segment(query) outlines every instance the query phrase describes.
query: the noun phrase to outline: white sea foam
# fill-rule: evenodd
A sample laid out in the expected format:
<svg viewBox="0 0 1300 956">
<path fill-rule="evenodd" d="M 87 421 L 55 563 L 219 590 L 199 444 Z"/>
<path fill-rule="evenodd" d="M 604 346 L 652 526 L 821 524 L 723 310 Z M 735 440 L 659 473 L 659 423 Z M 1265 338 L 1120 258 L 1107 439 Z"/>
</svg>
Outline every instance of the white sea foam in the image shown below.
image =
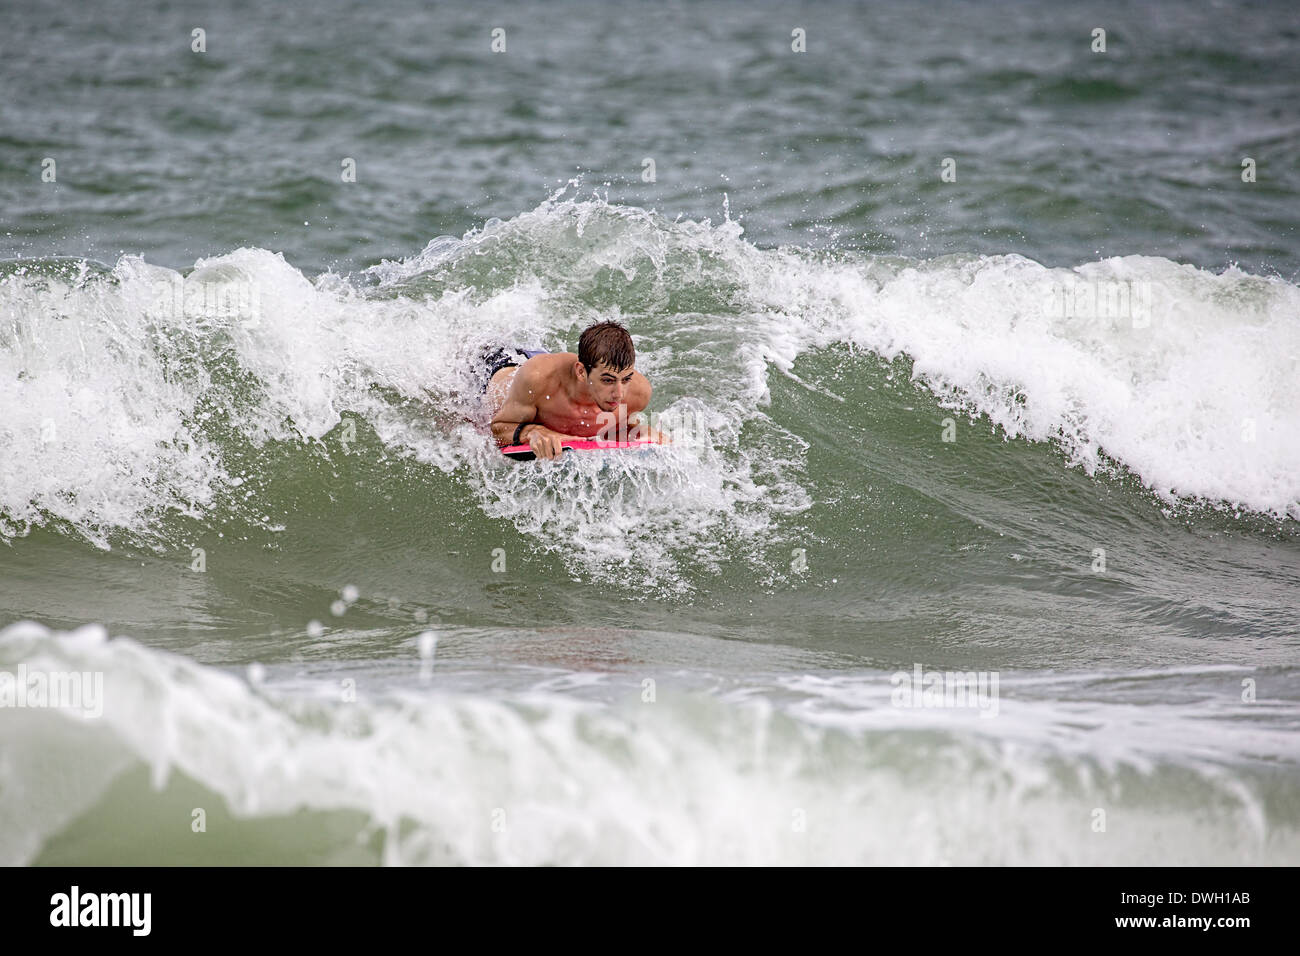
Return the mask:
<svg viewBox="0 0 1300 956">
<path fill-rule="evenodd" d="M 1217 738 L 1252 738 L 1248 715 L 1203 713 L 1199 745 L 1185 736 L 1186 715 L 1097 704 L 1084 708 L 1003 700 L 1011 716 L 990 720 L 955 712 L 890 709 L 887 675 L 841 675 L 738 687 L 722 696 L 675 692 L 664 679 L 652 704 L 632 682 L 623 700 L 605 703 L 541 690 L 494 696 L 373 689 L 352 702 L 341 698 L 338 681 L 323 674 L 315 694 L 298 679 L 289 693 L 270 677 L 255 687 L 238 676 L 121 638 L 105 641 L 98 626 L 63 635 L 24 622 L 0 631 L 0 665 L 77 669 L 105 674 L 104 712 L 97 722 L 55 710 L 0 711 L 4 787 L 0 787 L 0 865 L 29 864 L 78 817 L 98 833 L 91 862 L 149 861 L 152 853 L 201 863 L 215 837 L 192 834 L 188 801 L 169 829 L 150 816 L 146 800 L 112 805 L 107 795 L 124 770 L 146 767 L 153 790 L 166 791 L 178 773 L 216 796 L 203 802 L 210 817 L 224 810 L 292 835 L 301 811 L 354 811 L 381 847 L 373 862 L 487 864 L 1141 864 L 1157 853 L 1168 864 L 1295 863 L 1300 857 L 1293 806 L 1269 798 L 1279 773 L 1295 773 L 1294 745 L 1263 768 L 1237 760 Z M 285 835 L 278 863 L 318 850 L 323 832 L 301 849 Z M 112 837 L 145 827 L 152 838 L 137 846 Z M 340 859 L 356 860 L 360 844 L 338 848 Z M 1106 830 L 1093 829 L 1098 806 L 1106 810 Z M 1267 749 L 1269 731 L 1252 739 Z"/>
<path fill-rule="evenodd" d="M 1157 258 L 1135 256 L 1101 261 L 1069 269 L 1051 269 L 1017 256 L 925 262 L 879 277 L 855 265 L 800 264 L 795 256 L 772 268 L 754 289 L 772 309 L 793 311 L 818 343 L 848 342 L 890 359 L 903 354 L 914 360 L 913 375 L 940 396 L 986 417 L 1011 436 L 1058 443 L 1070 462 L 1092 473 L 1109 462 L 1122 465 L 1165 500 L 1198 499 L 1294 518 L 1300 517 L 1300 437 L 1300 288 L 1281 279 L 1250 276 L 1232 268 L 1220 275 Z M 1061 307 L 1062 290 L 1094 302 L 1094 311 Z"/>
<path fill-rule="evenodd" d="M 449 472 L 466 469 L 488 513 L 545 538 L 582 540 L 593 574 L 632 553 L 652 575 L 714 550 L 723 534 L 756 542 L 816 495 L 815 478 L 804 473 L 800 427 L 784 434 L 765 415 L 770 368 L 787 372 L 806 351 L 840 342 L 914 362 L 914 375 L 946 401 L 987 417 L 1010 436 L 1055 443 L 1089 473 L 1116 462 L 1167 501 L 1193 500 L 1300 518 L 1300 402 L 1300 289 L 1280 279 L 1206 271 L 1152 257 L 1127 257 L 1056 270 L 1019 257 L 950 258 L 921 263 L 754 248 L 736 225 L 679 222 L 598 201 L 549 202 L 506 223 L 493 222 L 464 240 L 440 239 L 409 261 L 372 269 L 369 288 L 329 274 L 312 281 L 276 254 L 249 248 L 198 262 L 190 277 L 124 257 L 107 280 L 9 272 L 0 282 L 0 429 L 9 452 L 0 462 L 0 531 L 6 538 L 57 519 L 102 546 L 116 528 L 148 538 L 170 514 L 203 515 L 250 476 L 229 473 L 227 436 L 208 427 L 220 417 L 237 440 L 255 448 L 274 439 L 346 454 L 346 417 L 368 425 L 388 448 Z M 643 365 L 656 381 L 676 383 L 657 409 L 706 411 L 716 438 L 669 456 L 656 474 L 618 472 L 618 488 L 590 485 L 605 506 L 597 518 L 522 471 L 497 471 L 487 449 L 472 368 L 474 355 L 486 343 L 523 341 L 563 349 L 583 323 L 609 314 L 582 303 L 592 288 L 614 284 L 647 314 L 624 316 L 643 343 Z M 633 527 L 648 516 L 666 529 L 657 538 Z"/>
</svg>

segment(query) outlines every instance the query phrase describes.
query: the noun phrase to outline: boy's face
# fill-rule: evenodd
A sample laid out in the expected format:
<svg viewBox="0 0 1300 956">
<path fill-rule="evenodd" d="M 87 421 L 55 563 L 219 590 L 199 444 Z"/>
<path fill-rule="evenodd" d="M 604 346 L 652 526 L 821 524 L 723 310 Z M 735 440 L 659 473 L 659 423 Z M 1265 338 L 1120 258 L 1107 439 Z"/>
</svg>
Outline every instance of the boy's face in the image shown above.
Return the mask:
<svg viewBox="0 0 1300 956">
<path fill-rule="evenodd" d="M 593 368 L 587 375 L 587 384 L 594 401 L 602 411 L 615 412 L 620 404 L 625 403 L 635 370 L 634 367 L 615 369 L 603 363 Z"/>
</svg>

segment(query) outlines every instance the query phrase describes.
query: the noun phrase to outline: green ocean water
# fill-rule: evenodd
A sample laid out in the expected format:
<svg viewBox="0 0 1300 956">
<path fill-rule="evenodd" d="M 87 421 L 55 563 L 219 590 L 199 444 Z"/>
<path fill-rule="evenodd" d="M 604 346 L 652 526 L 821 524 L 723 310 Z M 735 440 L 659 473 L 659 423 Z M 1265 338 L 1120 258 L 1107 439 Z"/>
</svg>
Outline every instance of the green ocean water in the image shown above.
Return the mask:
<svg viewBox="0 0 1300 956">
<path fill-rule="evenodd" d="M 521 4 L 480 8 L 335 2 L 309 6 L 99 4 L 89 11 L 14 7 L 0 46 L 0 767 L 0 863 L 67 863 L 1294 863 L 1300 860 L 1300 532 L 1300 377 L 1299 15 L 1285 4 L 1093 4 Z M 487 442 L 472 358 L 488 343 L 571 350 L 582 327 L 610 317 L 627 323 L 674 444 L 642 453 L 523 465 L 501 461 Z M 101 675 L 96 708 L 6 705 L 4 675 Z M 978 701 L 922 696 L 924 674 L 987 677 Z"/>
</svg>

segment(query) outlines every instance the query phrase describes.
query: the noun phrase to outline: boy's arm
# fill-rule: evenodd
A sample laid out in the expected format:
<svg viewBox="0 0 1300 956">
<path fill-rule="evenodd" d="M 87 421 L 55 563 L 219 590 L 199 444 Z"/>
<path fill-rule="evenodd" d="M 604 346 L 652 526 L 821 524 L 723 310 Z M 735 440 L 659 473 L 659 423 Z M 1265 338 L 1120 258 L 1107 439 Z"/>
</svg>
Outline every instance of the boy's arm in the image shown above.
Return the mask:
<svg viewBox="0 0 1300 956">
<path fill-rule="evenodd" d="M 519 443 L 527 443 L 539 458 L 555 458 L 562 454 L 562 442 L 574 437 L 559 433 L 535 421 L 538 413 L 535 397 L 536 389 L 541 386 L 538 373 L 521 366 L 514 376 L 502 407 L 492 419 L 491 426 L 492 435 L 500 447 L 505 447 L 514 443 L 517 434 Z"/>
<path fill-rule="evenodd" d="M 520 367 L 513 377 L 505 399 L 501 407 L 491 421 L 491 432 L 498 445 L 503 447 L 513 443 L 516 430 L 521 423 L 533 423 L 537 413 L 537 409 L 531 386 L 533 376 L 527 373 L 525 367 Z M 520 429 L 520 441 L 537 426 Z"/>
</svg>

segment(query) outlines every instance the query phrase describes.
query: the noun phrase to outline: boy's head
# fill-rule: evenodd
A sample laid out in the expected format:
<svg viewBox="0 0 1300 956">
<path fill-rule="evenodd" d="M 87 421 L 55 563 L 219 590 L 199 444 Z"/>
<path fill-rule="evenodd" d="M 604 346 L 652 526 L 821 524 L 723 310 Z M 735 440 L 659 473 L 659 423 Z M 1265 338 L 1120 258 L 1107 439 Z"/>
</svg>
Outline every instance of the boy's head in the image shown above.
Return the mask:
<svg viewBox="0 0 1300 956">
<path fill-rule="evenodd" d="M 592 325 L 582 332 L 578 346 L 578 361 L 582 375 L 597 405 L 604 411 L 615 411 L 626 399 L 627 390 L 632 380 L 636 356 L 631 336 L 625 327 L 613 320 Z"/>
</svg>

